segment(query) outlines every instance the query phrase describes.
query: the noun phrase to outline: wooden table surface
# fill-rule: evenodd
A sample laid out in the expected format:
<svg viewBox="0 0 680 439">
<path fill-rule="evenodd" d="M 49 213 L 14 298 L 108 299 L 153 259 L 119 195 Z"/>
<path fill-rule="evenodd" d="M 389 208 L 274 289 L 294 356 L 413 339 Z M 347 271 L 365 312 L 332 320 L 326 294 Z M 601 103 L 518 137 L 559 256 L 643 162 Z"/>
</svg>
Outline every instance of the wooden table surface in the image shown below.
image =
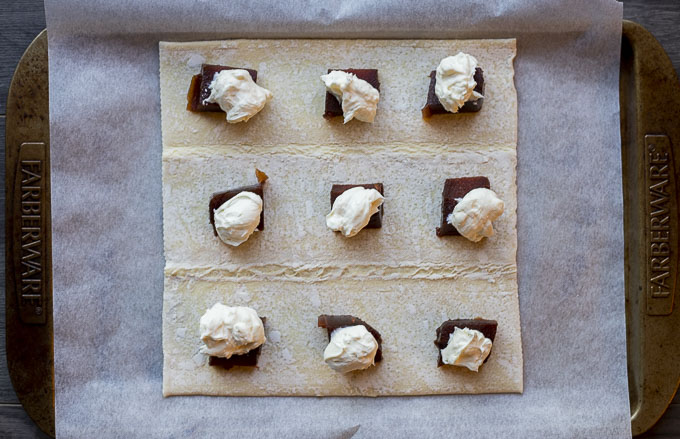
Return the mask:
<svg viewBox="0 0 680 439">
<path fill-rule="evenodd" d="M 7 92 L 14 69 L 24 50 L 33 39 L 45 26 L 43 0 L 0 0 L 0 183 L 5 181 L 5 170 L 4 135 Z M 680 0 L 624 0 L 624 17 L 643 25 L 660 41 L 670 57 L 676 70 L 680 73 Z M 5 323 L 4 319 L 5 297 L 5 274 L 2 268 L 0 277 L 0 438 L 45 438 L 49 437 L 38 430 L 23 410 L 14 393 L 8 376 L 5 355 Z M 680 395 L 676 395 L 675 400 L 661 420 L 653 429 L 642 437 L 649 438 L 680 438 Z M 5 193 L 4 188 L 0 193 L 0 242 L 5 243 Z M 4 267 L 4 249 L 0 254 L 0 265 Z"/>
</svg>

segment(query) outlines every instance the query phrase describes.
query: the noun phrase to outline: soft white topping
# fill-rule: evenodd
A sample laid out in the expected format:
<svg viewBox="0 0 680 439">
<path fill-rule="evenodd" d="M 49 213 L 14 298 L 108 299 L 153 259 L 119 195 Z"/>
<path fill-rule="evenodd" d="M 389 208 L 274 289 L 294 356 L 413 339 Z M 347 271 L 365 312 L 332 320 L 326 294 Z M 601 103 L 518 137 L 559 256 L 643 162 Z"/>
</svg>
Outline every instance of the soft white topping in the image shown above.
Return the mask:
<svg viewBox="0 0 680 439">
<path fill-rule="evenodd" d="M 263 202 L 260 196 L 251 192 L 243 191 L 230 199 L 214 210 L 214 220 L 215 228 L 220 239 L 225 243 L 232 246 L 237 246 L 246 241 L 256 229 L 260 221 L 260 217 L 263 207 Z"/>
<path fill-rule="evenodd" d="M 357 325 L 348 327 L 338 328 L 332 332 L 330 341 L 324 352 L 324 361 L 333 369 L 342 373 L 346 373 L 351 371 L 365 369 L 374 364 L 374 360 L 378 347 L 378 343 L 372 334 L 362 325 Z"/>
<path fill-rule="evenodd" d="M 266 341 L 263 323 L 255 311 L 248 307 L 229 307 L 217 302 L 200 318 L 200 329 L 201 339 L 205 345 L 200 350 L 207 355 L 229 358 L 233 355 L 242 355 L 261 345 Z"/>
<path fill-rule="evenodd" d="M 372 123 L 375 117 L 379 98 L 379 92 L 366 81 L 359 78 L 353 74 L 337 70 L 321 76 L 321 78 L 328 91 L 335 96 L 342 106 L 344 118 L 344 124 L 355 118 L 360 121 Z"/>
<path fill-rule="evenodd" d="M 492 222 L 500 216 L 504 210 L 504 204 L 493 191 L 485 188 L 478 188 L 470 191 L 458 202 L 453 211 L 447 218 L 447 222 L 455 227 L 462 236 L 474 242 L 478 242 L 485 237 L 491 237 L 494 233 Z"/>
<path fill-rule="evenodd" d="M 326 223 L 329 228 L 334 231 L 339 231 L 346 237 L 351 237 L 355 235 L 368 224 L 371 216 L 377 212 L 379 207 L 384 202 L 384 197 L 375 189 L 366 189 L 362 187 L 355 187 L 347 190 L 338 196 L 333 204 L 331 211 L 326 217 Z"/>
<path fill-rule="evenodd" d="M 474 77 L 477 61 L 473 56 L 460 52 L 457 55 L 444 58 L 440 63 L 436 70 L 436 74 L 435 93 L 444 108 L 450 112 L 455 113 L 464 105 L 466 101 L 473 101 L 483 97 L 482 95 L 474 91 L 476 84 Z"/>
<path fill-rule="evenodd" d="M 257 85 L 253 80 L 248 71 L 241 69 L 236 69 L 232 70 L 224 70 L 216 73 L 210 85 L 211 95 L 204 101 L 212 103 L 217 103 L 226 114 L 227 122 L 232 123 L 244 122 L 249 120 L 253 116 L 263 109 L 265 105 L 273 96 L 270 91 Z"/>
<path fill-rule="evenodd" d="M 466 367 L 470 370 L 477 372 L 479 368 L 490 353 L 492 346 L 491 340 L 485 337 L 480 331 L 456 327 L 453 333 L 450 337 L 446 348 L 441 350 L 442 362 L 445 364 Z"/>
</svg>

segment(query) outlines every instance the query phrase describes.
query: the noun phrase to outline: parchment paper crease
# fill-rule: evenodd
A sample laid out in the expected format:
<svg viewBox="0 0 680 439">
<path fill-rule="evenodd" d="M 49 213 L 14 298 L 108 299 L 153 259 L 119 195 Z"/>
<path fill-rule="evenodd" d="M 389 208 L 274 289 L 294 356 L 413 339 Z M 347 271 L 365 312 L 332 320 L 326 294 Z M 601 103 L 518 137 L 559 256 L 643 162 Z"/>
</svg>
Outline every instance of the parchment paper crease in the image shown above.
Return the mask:
<svg viewBox="0 0 680 439">
<path fill-rule="evenodd" d="M 58 436 L 63 437 L 357 437 L 553 437 L 630 437 L 625 352 L 622 215 L 618 93 L 618 68 L 622 6 L 611 0 L 558 1 L 418 2 L 403 1 L 322 3 L 287 1 L 272 2 L 90 1 L 45 1 L 49 38 L 52 163 L 56 406 Z M 519 105 L 518 168 L 518 264 L 525 372 L 524 395 L 369 398 L 232 398 L 187 397 L 161 398 L 161 315 L 163 280 L 158 53 L 158 41 L 272 37 L 320 37 L 517 38 L 516 83 Z"/>
</svg>

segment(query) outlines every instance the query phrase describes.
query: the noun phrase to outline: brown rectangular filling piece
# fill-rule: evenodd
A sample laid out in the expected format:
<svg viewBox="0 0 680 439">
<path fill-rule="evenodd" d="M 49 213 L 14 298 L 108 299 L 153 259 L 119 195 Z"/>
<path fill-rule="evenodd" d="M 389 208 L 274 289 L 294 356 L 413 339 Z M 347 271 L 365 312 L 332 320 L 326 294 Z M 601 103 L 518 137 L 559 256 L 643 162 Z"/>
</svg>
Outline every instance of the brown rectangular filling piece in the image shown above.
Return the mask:
<svg viewBox="0 0 680 439">
<path fill-rule="evenodd" d="M 203 103 L 210 95 L 210 85 L 216 73 L 225 70 L 232 70 L 241 69 L 237 67 L 224 66 L 207 64 L 203 64 L 201 68 L 201 73 L 193 76 L 187 96 L 187 110 L 197 112 L 223 112 L 217 103 Z M 257 71 L 252 69 L 243 69 L 248 71 L 254 81 L 257 82 Z"/>
<path fill-rule="evenodd" d="M 380 194 L 384 196 L 384 189 L 382 183 L 376 183 L 372 184 L 334 184 L 332 187 L 330 196 L 331 206 L 331 210 L 337 197 L 347 190 L 354 187 L 362 187 L 366 189 L 376 189 Z M 368 223 L 365 228 L 381 228 L 382 224 L 382 219 L 384 211 L 383 206 L 383 202 L 379 207 L 377 212 L 371 216 Z"/>
<path fill-rule="evenodd" d="M 450 335 L 454 332 L 456 327 L 462 329 L 466 328 L 479 331 L 487 338 L 493 342 L 497 331 L 497 321 L 493 320 L 489 320 L 478 318 L 473 319 L 458 319 L 445 321 L 436 331 L 436 338 L 434 343 L 439 350 L 438 361 L 438 367 L 443 366 L 441 350 L 447 347 L 449 341 Z M 489 355 L 484 362 L 487 361 L 491 354 L 491 351 Z"/>
<path fill-rule="evenodd" d="M 425 104 L 422 110 L 422 114 L 424 118 L 428 118 L 436 114 L 455 114 L 446 110 L 441 103 L 435 92 L 436 78 L 436 71 L 432 71 L 430 74 L 430 82 L 426 106 Z M 468 113 L 480 111 L 483 105 L 483 97 L 475 101 L 467 101 L 458 111 L 458 113 Z M 484 95 L 484 83 L 483 70 L 477 66 L 474 76 L 474 79 L 477 84 L 473 90 L 483 95 Z"/>
<path fill-rule="evenodd" d="M 263 186 L 261 182 L 260 184 L 239 187 L 221 192 L 214 193 L 211 197 L 209 204 L 209 217 L 215 236 L 218 236 L 215 226 L 214 215 L 214 211 L 227 201 L 241 192 L 246 191 L 254 193 L 260 196 L 263 201 L 263 209 L 260 215 L 260 221 L 257 228 L 260 231 L 264 230 L 264 201 Z"/>
<path fill-rule="evenodd" d="M 443 236 L 447 235 L 458 236 L 460 235 L 456 228 L 447 222 L 447 218 L 453 211 L 458 202 L 456 199 L 462 198 L 470 191 L 477 188 L 483 188 L 490 189 L 490 184 L 487 177 L 479 176 L 474 177 L 467 177 L 447 179 L 445 181 L 444 188 L 442 194 L 442 205 L 441 210 L 442 214 L 440 227 L 435 228 L 437 236 Z"/>
<path fill-rule="evenodd" d="M 257 367 L 257 363 L 261 352 L 262 344 L 256 348 L 242 355 L 232 355 L 229 359 L 222 357 L 210 356 L 208 362 L 209 366 L 213 366 L 220 367 L 227 370 L 236 366 Z M 260 317 L 264 325 L 266 322 L 266 317 Z"/>
<path fill-rule="evenodd" d="M 257 364 L 261 350 L 261 346 L 260 346 L 244 354 L 240 355 L 232 355 L 229 359 L 222 357 L 210 356 L 208 363 L 211 366 L 220 367 L 227 370 L 236 366 L 257 367 Z"/>
<path fill-rule="evenodd" d="M 332 333 L 335 329 L 352 326 L 363 325 L 369 333 L 371 333 L 378 343 L 378 348 L 374 360 L 376 363 L 382 361 L 382 338 L 378 331 L 362 320 L 356 317 L 349 315 L 320 315 L 318 318 L 318 327 L 325 328 L 327 329 L 329 342 L 330 341 Z"/>
<path fill-rule="evenodd" d="M 328 69 L 327 73 L 330 73 L 331 71 L 338 70 L 354 74 L 360 79 L 364 80 L 379 91 L 380 91 L 380 83 L 378 79 L 378 70 L 374 69 Z M 328 119 L 343 115 L 342 106 L 336 97 L 330 93 L 326 91 L 325 110 L 323 117 Z"/>
</svg>

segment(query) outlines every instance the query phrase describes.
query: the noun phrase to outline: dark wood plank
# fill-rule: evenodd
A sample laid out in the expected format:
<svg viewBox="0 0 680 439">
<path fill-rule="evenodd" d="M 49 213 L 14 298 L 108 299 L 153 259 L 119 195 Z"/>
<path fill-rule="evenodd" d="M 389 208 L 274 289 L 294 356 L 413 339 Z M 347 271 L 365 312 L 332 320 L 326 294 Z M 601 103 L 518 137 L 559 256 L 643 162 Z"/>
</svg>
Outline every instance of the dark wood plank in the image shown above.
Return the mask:
<svg viewBox="0 0 680 439">
<path fill-rule="evenodd" d="M 0 114 L 5 115 L 7 94 L 10 81 L 15 68 L 21 56 L 30 43 L 45 26 L 45 18 L 43 4 L 43 0 L 1 0 L 0 5 Z"/>
<path fill-rule="evenodd" d="M 646 439 L 649 438 L 655 438 L 674 439 L 680 437 L 680 404 L 671 404 L 661 420 L 648 432 L 638 437 Z"/>
<path fill-rule="evenodd" d="M 8 439 L 47 439 L 51 437 L 41 431 L 28 416 L 21 406 L 12 404 L 14 405 L 0 405 L 0 437 Z"/>
<path fill-rule="evenodd" d="M 677 0 L 624 0 L 624 18 L 634 21 L 642 25 L 658 39 L 671 59 L 676 71 L 680 74 L 680 2 Z"/>
<path fill-rule="evenodd" d="M 5 244 L 5 192 L 4 189 L 0 192 L 0 223 L 0 265 L 2 268 L 0 271 L 0 283 L 2 291 L 0 295 L 0 404 L 5 403 L 18 403 L 18 400 L 11 385 L 7 368 L 5 350 L 5 272 L 4 268 L 5 256 L 5 252 L 4 248 Z M 0 115 L 0 181 L 5 182 L 5 149 L 4 145 L 5 139 L 5 117 Z"/>
</svg>

